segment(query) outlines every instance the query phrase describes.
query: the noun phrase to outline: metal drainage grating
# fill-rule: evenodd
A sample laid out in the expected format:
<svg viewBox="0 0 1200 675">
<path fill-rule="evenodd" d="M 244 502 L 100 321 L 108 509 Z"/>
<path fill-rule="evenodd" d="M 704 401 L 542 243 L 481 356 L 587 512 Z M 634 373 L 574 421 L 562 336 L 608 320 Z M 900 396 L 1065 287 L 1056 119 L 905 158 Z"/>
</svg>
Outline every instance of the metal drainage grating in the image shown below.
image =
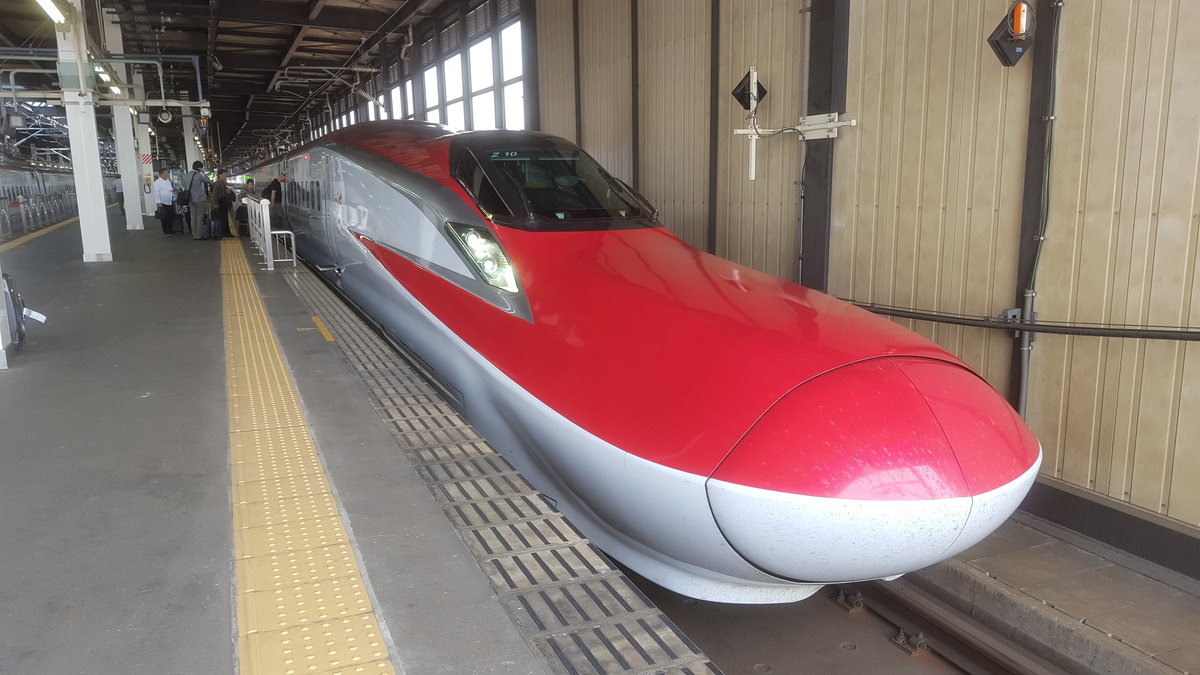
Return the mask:
<svg viewBox="0 0 1200 675">
<path fill-rule="evenodd" d="M 632 672 L 662 674 L 719 675 L 720 671 L 621 573 L 450 407 L 429 383 L 306 268 L 285 277 L 299 297 L 329 326 L 346 360 L 364 382 L 373 404 L 482 568 L 515 625 L 554 671 L 572 674 Z"/>
</svg>

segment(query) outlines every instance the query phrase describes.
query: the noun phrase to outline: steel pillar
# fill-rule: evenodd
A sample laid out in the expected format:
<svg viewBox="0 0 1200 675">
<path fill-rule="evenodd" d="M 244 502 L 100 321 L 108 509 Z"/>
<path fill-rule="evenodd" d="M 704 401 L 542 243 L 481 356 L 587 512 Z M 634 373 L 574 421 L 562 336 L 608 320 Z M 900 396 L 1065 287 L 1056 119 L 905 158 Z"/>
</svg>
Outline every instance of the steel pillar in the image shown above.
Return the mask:
<svg viewBox="0 0 1200 675">
<path fill-rule="evenodd" d="M 75 181 L 83 249 L 83 261 L 88 262 L 112 261 L 112 255 L 104 199 L 103 178 L 99 155 L 99 141 L 95 118 L 96 96 L 93 86 L 94 78 L 85 45 L 85 13 L 81 0 L 68 0 L 73 10 L 65 29 L 56 30 L 59 59 L 58 68 L 68 126 L 73 172 Z"/>
</svg>

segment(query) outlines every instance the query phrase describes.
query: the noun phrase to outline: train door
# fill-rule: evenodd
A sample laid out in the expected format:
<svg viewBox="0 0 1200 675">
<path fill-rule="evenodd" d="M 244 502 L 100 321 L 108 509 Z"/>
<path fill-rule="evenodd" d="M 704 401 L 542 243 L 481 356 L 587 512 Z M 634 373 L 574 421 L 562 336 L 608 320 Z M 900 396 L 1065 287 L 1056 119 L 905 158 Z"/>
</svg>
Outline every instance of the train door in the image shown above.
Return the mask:
<svg viewBox="0 0 1200 675">
<path fill-rule="evenodd" d="M 326 159 L 326 184 L 329 188 L 325 201 L 326 208 L 323 213 L 334 265 L 341 267 L 347 264 L 347 253 L 353 250 L 348 229 L 356 219 L 347 198 L 348 180 L 352 175 L 352 166 L 343 159 L 334 155 L 328 155 Z"/>
<path fill-rule="evenodd" d="M 303 190 L 304 197 L 303 202 L 306 215 L 306 228 L 303 236 L 304 240 L 297 243 L 303 256 L 319 268 L 324 269 L 335 264 L 334 246 L 329 229 L 328 209 L 326 195 L 331 161 L 327 153 L 316 150 L 306 156 L 307 169 L 302 183 L 296 187 Z"/>
</svg>

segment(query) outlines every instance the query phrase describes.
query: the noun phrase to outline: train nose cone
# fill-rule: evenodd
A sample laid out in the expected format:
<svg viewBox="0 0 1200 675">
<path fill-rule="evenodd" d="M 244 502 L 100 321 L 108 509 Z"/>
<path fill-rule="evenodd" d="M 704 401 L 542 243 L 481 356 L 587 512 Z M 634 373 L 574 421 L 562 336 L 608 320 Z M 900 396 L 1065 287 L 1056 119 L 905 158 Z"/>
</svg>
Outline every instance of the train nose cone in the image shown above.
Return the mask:
<svg viewBox="0 0 1200 675">
<path fill-rule="evenodd" d="M 1036 440 L 1003 399 L 974 374 L 956 365 L 924 359 L 886 358 L 853 364 L 821 376 L 793 390 L 766 413 L 711 476 L 706 486 L 713 515 L 730 545 L 754 565 L 784 578 L 824 583 L 890 577 L 930 565 L 973 545 L 1000 525 L 1020 503 L 1036 474 L 1041 452 Z"/>
</svg>

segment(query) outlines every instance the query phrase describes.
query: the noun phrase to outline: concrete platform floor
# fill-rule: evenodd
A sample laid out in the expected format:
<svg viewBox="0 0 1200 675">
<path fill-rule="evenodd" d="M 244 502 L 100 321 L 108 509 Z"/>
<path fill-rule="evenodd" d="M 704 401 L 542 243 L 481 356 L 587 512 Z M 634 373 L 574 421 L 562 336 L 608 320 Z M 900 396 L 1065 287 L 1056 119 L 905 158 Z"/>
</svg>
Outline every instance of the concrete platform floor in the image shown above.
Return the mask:
<svg viewBox="0 0 1200 675">
<path fill-rule="evenodd" d="M 29 306 L 50 316 L 46 326 L 32 325 L 26 345 L 0 377 L 0 673 L 214 674 L 236 672 L 229 449 L 218 243 L 163 236 L 150 218 L 144 231 L 121 230 L 109 209 L 114 263 L 82 263 L 78 226 L 68 226 L 3 254 L 3 269 L 16 277 Z M 503 612 L 485 578 L 373 411 L 355 404 L 358 386 L 317 331 L 294 330 L 313 322 L 281 279 L 275 276 L 261 284 L 287 358 L 305 360 L 296 382 L 342 502 L 377 611 L 395 639 L 388 645 L 398 672 L 544 673 L 548 671 Z"/>
</svg>

